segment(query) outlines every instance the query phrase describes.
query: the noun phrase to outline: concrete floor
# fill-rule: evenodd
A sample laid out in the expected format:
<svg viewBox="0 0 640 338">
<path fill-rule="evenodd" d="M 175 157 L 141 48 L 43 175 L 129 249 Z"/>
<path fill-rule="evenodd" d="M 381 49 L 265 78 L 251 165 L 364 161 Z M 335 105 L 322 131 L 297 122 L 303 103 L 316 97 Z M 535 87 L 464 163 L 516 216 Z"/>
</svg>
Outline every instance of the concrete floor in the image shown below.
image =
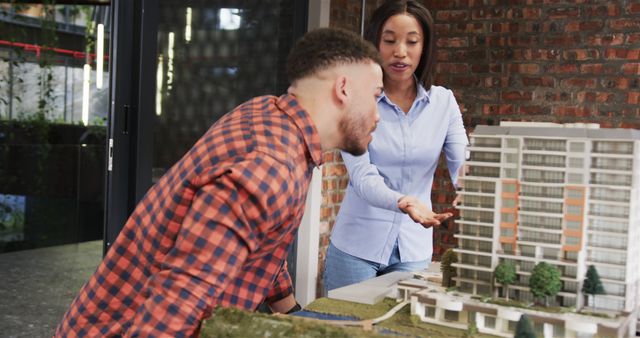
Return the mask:
<svg viewBox="0 0 640 338">
<path fill-rule="evenodd" d="M 32 338 L 43 337 L 51 337 L 71 302 L 81 287 L 88 279 L 102 259 L 102 240 L 89 242 L 8 253 L 0 254 L 0 337 L 28 337 Z"/>
</svg>

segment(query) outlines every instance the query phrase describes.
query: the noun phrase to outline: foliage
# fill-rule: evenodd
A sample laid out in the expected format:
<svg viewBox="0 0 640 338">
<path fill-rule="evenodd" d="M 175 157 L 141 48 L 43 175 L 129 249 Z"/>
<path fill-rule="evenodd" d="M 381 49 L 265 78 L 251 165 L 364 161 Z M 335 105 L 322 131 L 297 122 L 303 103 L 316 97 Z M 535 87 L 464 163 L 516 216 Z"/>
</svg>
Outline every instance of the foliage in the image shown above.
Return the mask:
<svg viewBox="0 0 640 338">
<path fill-rule="evenodd" d="M 351 327 L 341 327 L 332 325 L 295 316 L 275 315 L 271 315 L 249 312 L 233 308 L 217 308 L 212 317 L 203 323 L 201 337 L 227 337 L 231 338 L 236 337 L 240 338 L 260 336 L 267 337 L 377 337 L 383 337 L 379 334 Z"/>
<path fill-rule="evenodd" d="M 536 338 L 535 332 L 533 328 L 532 324 L 527 315 L 523 314 L 520 318 L 517 324 L 515 332 L 514 338 Z"/>
<path fill-rule="evenodd" d="M 475 337 L 478 333 L 478 331 L 477 326 L 475 321 L 476 320 L 472 321 L 468 324 L 467 332 L 465 334 L 465 338 L 468 337 Z"/>
<path fill-rule="evenodd" d="M 601 294 L 606 294 L 604 289 L 597 270 L 594 265 L 590 265 L 587 271 L 586 276 L 583 283 L 582 292 L 586 294 L 592 295 L 593 299 L 593 309 L 595 309 L 595 299 L 596 295 Z"/>
<path fill-rule="evenodd" d="M 47 117 L 52 113 L 54 97 L 53 86 L 53 66 L 55 55 L 53 48 L 57 47 L 58 38 L 56 30 L 57 26 L 55 19 L 55 0 L 42 0 L 44 17 L 41 21 L 41 28 L 42 47 L 38 61 L 41 69 L 38 78 L 38 84 L 40 88 L 40 94 L 38 102 L 38 113 Z"/>
<path fill-rule="evenodd" d="M 548 296 L 554 296 L 561 290 L 562 284 L 560 278 L 561 274 L 558 268 L 545 262 L 541 262 L 536 265 L 532 271 L 529 284 L 532 293 L 537 299 L 544 298 L 545 300 L 545 306 L 548 306 Z"/>
<path fill-rule="evenodd" d="M 515 280 L 517 276 L 516 272 L 516 268 L 513 262 L 508 261 L 504 261 L 499 263 L 496 267 L 494 271 L 494 276 L 497 282 L 503 285 L 503 289 L 507 299 L 508 300 L 509 295 L 508 290 L 508 286 L 512 284 Z"/>
<path fill-rule="evenodd" d="M 443 275 L 442 282 L 442 286 L 446 287 L 450 287 L 452 283 L 452 278 L 456 276 L 456 268 L 452 265 L 458 262 L 457 255 L 453 250 L 454 249 L 449 248 L 443 253 L 441 260 L 440 268 Z"/>
<path fill-rule="evenodd" d="M 466 330 L 455 329 L 439 325 L 423 322 L 416 316 L 412 316 L 417 319 L 411 319 L 410 306 L 405 306 L 392 317 L 376 325 L 378 327 L 392 331 L 404 336 L 417 337 L 464 337 L 466 334 Z M 325 298 L 320 298 L 305 307 L 305 310 L 322 313 L 356 317 L 362 319 L 371 319 L 382 315 L 398 304 L 395 299 L 387 298 L 376 304 L 372 305 L 362 304 Z M 489 335 L 478 333 L 475 337 L 480 338 L 494 337 Z"/>
</svg>

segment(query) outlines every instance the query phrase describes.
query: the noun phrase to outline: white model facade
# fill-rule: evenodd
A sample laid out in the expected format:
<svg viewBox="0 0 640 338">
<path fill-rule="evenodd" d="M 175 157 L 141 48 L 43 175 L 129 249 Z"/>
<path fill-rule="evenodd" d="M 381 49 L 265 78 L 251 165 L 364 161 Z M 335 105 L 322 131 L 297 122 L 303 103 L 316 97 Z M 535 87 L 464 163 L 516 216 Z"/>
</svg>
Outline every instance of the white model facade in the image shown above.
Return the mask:
<svg viewBox="0 0 640 338">
<path fill-rule="evenodd" d="M 581 290 L 587 267 L 595 265 L 607 294 L 595 297 L 596 309 L 632 313 L 637 313 L 640 287 L 640 131 L 628 129 L 601 129 L 596 125 L 569 125 L 513 122 L 496 126 L 478 126 L 471 135 L 470 158 L 468 162 L 468 172 L 461 178 L 463 202 L 460 213 L 457 254 L 458 258 L 456 283 L 460 291 L 481 295 L 504 295 L 504 290 L 513 299 L 532 301 L 533 297 L 528 287 L 531 271 L 536 264 L 543 261 L 558 267 L 562 274 L 562 291 L 550 302 L 554 305 L 580 308 L 593 305 L 591 298 L 587 302 Z M 499 285 L 492 287 L 492 272 L 500 261 L 512 261 L 517 267 L 517 280 L 505 290 Z"/>
</svg>

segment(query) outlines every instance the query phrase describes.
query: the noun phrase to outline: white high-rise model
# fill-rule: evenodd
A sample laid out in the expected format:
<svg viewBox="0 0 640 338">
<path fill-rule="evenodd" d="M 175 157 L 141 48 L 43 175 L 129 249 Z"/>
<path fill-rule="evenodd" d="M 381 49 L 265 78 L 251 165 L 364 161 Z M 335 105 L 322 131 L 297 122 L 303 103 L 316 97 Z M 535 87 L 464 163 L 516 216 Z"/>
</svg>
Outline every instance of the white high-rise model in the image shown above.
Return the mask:
<svg viewBox="0 0 640 338">
<path fill-rule="evenodd" d="M 481 295 L 501 295 L 508 292 L 511 299 L 530 301 L 534 300 L 529 288 L 529 280 L 533 267 L 541 261 L 557 266 L 561 272 L 562 289 L 550 303 L 560 306 L 573 307 L 593 306 L 591 297 L 585 297 L 581 290 L 588 266 L 595 265 L 607 294 L 595 296 L 595 309 L 637 314 L 640 300 L 640 130 L 599 128 L 598 124 L 570 124 L 507 122 L 497 126 L 478 126 L 471 135 L 470 156 L 465 175 L 461 177 L 463 202 L 460 212 L 457 254 L 458 258 L 456 283 L 460 291 Z M 506 289 L 492 281 L 492 272 L 501 261 L 512 261 L 517 268 L 517 280 Z"/>
</svg>

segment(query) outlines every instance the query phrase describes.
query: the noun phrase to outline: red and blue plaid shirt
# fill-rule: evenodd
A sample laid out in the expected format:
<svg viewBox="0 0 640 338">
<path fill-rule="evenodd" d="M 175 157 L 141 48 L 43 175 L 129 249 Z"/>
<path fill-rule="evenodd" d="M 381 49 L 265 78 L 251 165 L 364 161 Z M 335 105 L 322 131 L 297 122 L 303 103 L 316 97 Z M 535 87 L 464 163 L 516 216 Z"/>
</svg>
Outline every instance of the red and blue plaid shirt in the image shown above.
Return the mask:
<svg viewBox="0 0 640 338">
<path fill-rule="evenodd" d="M 271 96 L 258 97 L 241 105 L 214 124 L 185 156 L 168 171 L 147 193 L 138 205 L 94 274 L 82 288 L 55 333 L 56 337 L 96 336 L 185 337 L 197 335 L 201 321 L 209 316 L 215 306 L 228 306 L 254 310 L 264 301 L 270 302 L 287 296 L 293 291 L 285 260 L 300 223 L 313 167 L 322 164 L 320 140 L 312 120 L 292 96 L 285 95 L 279 98 Z"/>
</svg>

